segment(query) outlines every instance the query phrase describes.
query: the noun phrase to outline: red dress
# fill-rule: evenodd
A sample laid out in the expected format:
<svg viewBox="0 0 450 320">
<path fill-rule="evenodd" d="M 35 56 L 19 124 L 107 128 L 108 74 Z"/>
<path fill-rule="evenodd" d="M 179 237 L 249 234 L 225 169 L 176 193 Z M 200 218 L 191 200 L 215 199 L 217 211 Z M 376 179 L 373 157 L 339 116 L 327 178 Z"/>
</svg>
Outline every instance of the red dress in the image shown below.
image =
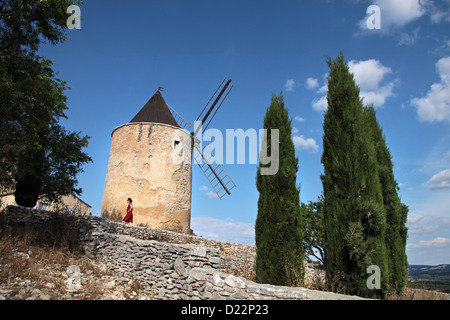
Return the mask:
<svg viewBox="0 0 450 320">
<path fill-rule="evenodd" d="M 123 219 L 123 221 L 131 223 L 133 222 L 133 208 L 131 204 L 128 204 L 127 210 L 127 214 L 126 215 Z"/>
</svg>

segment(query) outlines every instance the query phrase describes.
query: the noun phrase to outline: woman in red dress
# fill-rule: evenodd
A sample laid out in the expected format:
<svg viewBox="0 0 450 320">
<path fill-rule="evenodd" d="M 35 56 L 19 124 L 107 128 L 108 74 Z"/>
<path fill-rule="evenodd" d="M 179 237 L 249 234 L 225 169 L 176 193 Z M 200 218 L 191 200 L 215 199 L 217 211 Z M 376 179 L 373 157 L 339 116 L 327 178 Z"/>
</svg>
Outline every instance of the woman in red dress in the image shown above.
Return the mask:
<svg viewBox="0 0 450 320">
<path fill-rule="evenodd" d="M 127 212 L 127 213 L 123 219 L 123 221 L 129 223 L 133 223 L 133 210 L 132 199 L 130 198 L 128 198 L 127 203 L 128 201 Z"/>
</svg>

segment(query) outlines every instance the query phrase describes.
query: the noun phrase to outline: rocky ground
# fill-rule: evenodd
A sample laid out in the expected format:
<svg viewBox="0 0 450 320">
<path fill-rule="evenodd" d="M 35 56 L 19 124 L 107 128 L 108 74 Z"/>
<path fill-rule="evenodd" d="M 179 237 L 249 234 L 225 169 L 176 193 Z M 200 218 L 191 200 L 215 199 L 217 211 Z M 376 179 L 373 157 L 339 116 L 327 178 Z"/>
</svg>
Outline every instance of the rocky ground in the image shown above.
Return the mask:
<svg viewBox="0 0 450 320">
<path fill-rule="evenodd" d="M 127 276 L 112 272 L 102 263 L 92 261 L 84 256 L 72 254 L 58 248 L 30 246 L 20 242 L 2 239 L 0 246 L 0 300 L 87 300 L 91 299 L 110 300 L 142 300 L 155 299 L 151 289 L 145 287 L 135 280 Z M 80 272 L 74 275 L 67 269 L 72 266 L 78 267 Z"/>
<path fill-rule="evenodd" d="M 158 287 L 153 288 L 134 279 L 130 275 L 111 270 L 104 264 L 98 261 L 94 261 L 79 252 L 72 252 L 67 249 L 67 241 L 40 243 L 36 243 L 36 238 L 28 235 L 18 236 L 16 232 L 9 230 L 0 230 L 0 300 L 155 300 Z M 407 288 L 402 296 L 389 296 L 388 299 L 415 300 L 447 300 L 450 296 L 439 292 L 413 289 Z M 313 274 L 312 282 L 317 284 L 309 286 L 315 289 L 323 289 L 319 284 L 323 282 L 322 275 L 319 271 L 319 274 Z M 318 299 L 323 298 L 325 293 L 317 291 Z"/>
</svg>

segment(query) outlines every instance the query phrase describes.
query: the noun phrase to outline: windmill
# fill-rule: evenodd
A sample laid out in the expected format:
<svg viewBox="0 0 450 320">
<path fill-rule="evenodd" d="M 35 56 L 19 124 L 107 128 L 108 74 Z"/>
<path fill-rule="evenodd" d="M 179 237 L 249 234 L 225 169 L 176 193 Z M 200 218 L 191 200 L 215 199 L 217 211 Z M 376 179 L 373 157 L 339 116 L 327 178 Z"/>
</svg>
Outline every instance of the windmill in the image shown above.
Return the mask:
<svg viewBox="0 0 450 320">
<path fill-rule="evenodd" d="M 224 78 L 219 86 L 209 100 L 197 118 L 195 131 L 191 132 L 194 147 L 198 152 L 194 159 L 212 187 L 220 200 L 226 195 L 230 195 L 232 189 L 236 187 L 236 185 L 220 163 L 217 160 L 211 151 L 207 146 L 201 147 L 200 145 L 200 141 L 197 136 L 200 129 L 206 130 L 227 97 L 233 87 L 231 84 L 231 79 Z M 191 127 L 173 108 L 169 107 L 176 121 L 186 130 L 190 130 Z"/>
<path fill-rule="evenodd" d="M 208 147 L 201 147 L 200 128 L 207 129 L 232 88 L 231 81 L 225 77 L 198 117 L 193 132 L 188 124 L 174 109 L 167 105 L 161 93 L 165 89 L 159 86 L 157 91 L 131 120 L 115 128 L 111 134 L 111 145 L 102 204 L 102 215 L 110 215 L 116 212 L 121 212 L 123 205 L 123 199 L 132 198 L 133 202 L 135 223 L 145 225 L 151 228 L 190 233 L 192 186 L 192 155 L 220 200 L 230 192 L 236 185 Z"/>
</svg>

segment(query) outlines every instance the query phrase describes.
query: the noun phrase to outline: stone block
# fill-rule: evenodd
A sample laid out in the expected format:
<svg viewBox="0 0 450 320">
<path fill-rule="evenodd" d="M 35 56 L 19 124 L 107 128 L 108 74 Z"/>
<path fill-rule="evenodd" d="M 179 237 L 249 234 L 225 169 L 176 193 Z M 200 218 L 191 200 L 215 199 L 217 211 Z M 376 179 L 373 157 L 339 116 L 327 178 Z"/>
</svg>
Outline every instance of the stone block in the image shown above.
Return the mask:
<svg viewBox="0 0 450 320">
<path fill-rule="evenodd" d="M 289 290 L 288 289 L 280 288 L 275 290 L 275 296 L 279 298 L 287 298 L 289 293 Z"/>
<path fill-rule="evenodd" d="M 263 286 L 261 286 L 260 289 L 260 294 L 270 296 L 274 296 L 275 294 L 275 289 L 269 287 Z"/>
<path fill-rule="evenodd" d="M 244 281 L 240 278 L 232 275 L 228 275 L 225 279 L 224 281 L 228 286 L 236 288 L 240 288 L 242 289 L 246 287 L 246 285 Z"/>
<path fill-rule="evenodd" d="M 246 299 L 250 298 L 249 297 L 246 293 L 240 290 L 238 291 L 234 294 L 232 296 L 233 299 L 241 300 Z"/>
<path fill-rule="evenodd" d="M 259 294 L 261 289 L 261 286 L 259 285 L 254 285 L 248 284 L 247 287 L 247 291 L 248 293 L 252 293 Z"/>
<path fill-rule="evenodd" d="M 191 277 L 196 280 L 198 281 L 202 281 L 206 280 L 207 273 L 206 270 L 205 270 L 201 268 L 192 268 L 189 273 L 189 277 Z"/>
<path fill-rule="evenodd" d="M 219 274 L 216 273 L 211 276 L 208 277 L 208 281 L 213 285 L 218 287 L 222 287 L 224 285 L 224 281 L 222 279 L 219 275 Z"/>
<path fill-rule="evenodd" d="M 284 298 L 289 299 L 305 299 L 306 297 L 306 293 L 295 289 L 291 290 L 290 289 L 286 297 Z"/>
<path fill-rule="evenodd" d="M 180 275 L 184 277 L 186 277 L 188 276 L 188 272 L 184 263 L 181 257 L 179 257 L 175 260 L 174 265 L 174 270 Z"/>
<path fill-rule="evenodd" d="M 212 264 L 216 264 L 220 265 L 221 261 L 220 257 L 211 257 L 210 259 L 209 257 L 209 262 Z"/>
<path fill-rule="evenodd" d="M 224 297 L 217 292 L 214 292 L 212 296 L 213 300 L 225 300 L 225 297 Z"/>
<path fill-rule="evenodd" d="M 235 293 L 237 289 L 237 288 L 230 287 L 228 286 L 224 286 L 222 289 L 225 291 L 223 292 L 231 293 Z"/>
<path fill-rule="evenodd" d="M 202 247 L 193 247 L 192 249 L 191 247 L 190 254 L 191 256 L 204 257 L 206 257 L 206 248 Z"/>
</svg>

